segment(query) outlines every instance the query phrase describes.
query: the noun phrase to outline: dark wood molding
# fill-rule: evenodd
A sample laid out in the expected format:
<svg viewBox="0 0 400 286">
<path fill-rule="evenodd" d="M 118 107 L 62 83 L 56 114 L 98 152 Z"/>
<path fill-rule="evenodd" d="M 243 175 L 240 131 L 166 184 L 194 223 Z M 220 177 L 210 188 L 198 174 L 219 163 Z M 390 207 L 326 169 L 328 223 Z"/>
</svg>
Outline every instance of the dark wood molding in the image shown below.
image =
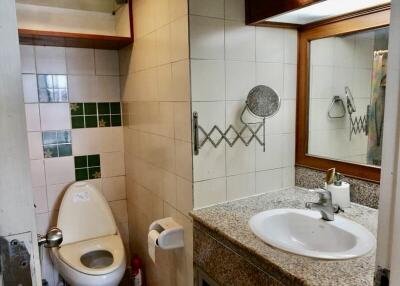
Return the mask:
<svg viewBox="0 0 400 286">
<path fill-rule="evenodd" d="M 308 154 L 308 116 L 309 108 L 308 104 L 309 100 L 309 47 L 310 41 L 317 39 L 367 30 L 388 26 L 390 23 L 390 9 L 381 9 L 378 11 L 371 11 L 368 13 L 361 13 L 357 16 L 348 17 L 342 20 L 332 21 L 328 23 L 324 24 L 309 26 L 303 29 L 299 32 L 298 45 L 298 68 L 297 83 L 298 81 L 297 94 L 296 123 L 296 166 L 300 166 L 323 171 L 333 167 L 347 176 L 379 183 L 380 179 L 380 168 L 378 167 L 357 164 L 314 156 Z"/>
<path fill-rule="evenodd" d="M 268 18 L 305 7 L 326 0 L 246 0 L 245 4 L 246 18 L 246 25 L 256 25 Z"/>
<path fill-rule="evenodd" d="M 25 29 L 18 29 L 19 38 L 20 44 L 32 45 L 51 46 L 69 47 L 88 48 L 109 49 L 118 50 L 132 43 L 134 38 L 133 33 L 134 33 L 133 26 L 133 19 L 132 0 L 128 2 L 129 7 L 130 37 L 126 37 L 102 35 L 88 34 L 75 33 L 52 31 L 44 31 Z"/>
</svg>

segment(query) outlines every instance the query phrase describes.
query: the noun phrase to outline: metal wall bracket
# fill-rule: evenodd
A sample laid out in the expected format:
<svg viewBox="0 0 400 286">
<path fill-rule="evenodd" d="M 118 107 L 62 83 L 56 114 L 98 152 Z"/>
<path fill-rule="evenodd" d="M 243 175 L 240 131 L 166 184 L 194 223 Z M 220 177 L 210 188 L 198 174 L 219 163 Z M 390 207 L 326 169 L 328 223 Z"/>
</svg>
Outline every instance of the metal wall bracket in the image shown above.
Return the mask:
<svg viewBox="0 0 400 286">
<path fill-rule="evenodd" d="M 350 114 L 350 141 L 352 138 L 352 134 L 356 135 L 360 133 L 365 133 L 363 134 L 368 135 L 368 122 L 367 115 L 352 117 L 352 114 Z"/>
<path fill-rule="evenodd" d="M 231 148 L 239 140 L 243 142 L 245 146 L 249 146 L 249 144 L 255 139 L 263 148 L 264 153 L 265 151 L 265 118 L 263 118 L 261 122 L 255 123 L 242 123 L 245 125 L 238 131 L 233 125 L 229 125 L 229 126 L 224 132 L 216 125 L 213 126 L 209 132 L 206 132 L 204 128 L 199 125 L 198 120 L 199 117 L 197 112 L 193 112 L 193 117 L 194 143 L 194 154 L 198 155 L 200 150 L 208 140 L 216 149 L 224 140 Z M 251 136 L 247 139 L 243 137 L 243 136 L 246 131 L 250 132 Z M 214 133 L 218 134 L 219 138 L 215 141 L 212 137 Z M 233 137 L 229 139 L 228 134 L 230 133 L 234 133 Z M 257 135 L 262 129 L 262 136 L 261 138 Z M 200 139 L 200 132 L 205 138 Z"/>
</svg>

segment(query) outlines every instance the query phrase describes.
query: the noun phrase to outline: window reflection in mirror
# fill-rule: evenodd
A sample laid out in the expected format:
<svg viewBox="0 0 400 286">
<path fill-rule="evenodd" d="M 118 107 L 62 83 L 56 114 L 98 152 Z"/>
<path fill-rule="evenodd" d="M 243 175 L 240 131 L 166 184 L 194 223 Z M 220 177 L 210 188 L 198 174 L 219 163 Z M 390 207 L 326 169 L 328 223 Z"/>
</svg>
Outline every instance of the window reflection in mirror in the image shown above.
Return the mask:
<svg viewBox="0 0 400 286">
<path fill-rule="evenodd" d="M 370 165 L 380 166 L 381 162 L 383 125 L 386 83 L 386 71 L 388 43 L 388 28 L 377 29 L 310 41 L 310 54 L 309 103 L 309 121 L 308 154 L 321 157 L 337 160 Z"/>
</svg>

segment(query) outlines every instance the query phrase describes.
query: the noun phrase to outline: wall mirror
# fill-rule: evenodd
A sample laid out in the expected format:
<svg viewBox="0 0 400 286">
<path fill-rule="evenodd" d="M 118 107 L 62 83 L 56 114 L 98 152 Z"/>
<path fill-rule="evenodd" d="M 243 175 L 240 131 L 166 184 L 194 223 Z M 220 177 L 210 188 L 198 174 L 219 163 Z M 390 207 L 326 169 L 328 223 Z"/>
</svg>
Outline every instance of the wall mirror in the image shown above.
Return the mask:
<svg viewBox="0 0 400 286">
<path fill-rule="evenodd" d="M 301 30 L 299 38 L 299 57 L 296 164 L 302 166 L 325 170 L 331 167 L 335 167 L 346 175 L 371 181 L 379 181 L 381 160 L 383 131 L 389 32 L 389 7 L 385 6 L 362 12 L 338 19 L 312 25 Z"/>
</svg>

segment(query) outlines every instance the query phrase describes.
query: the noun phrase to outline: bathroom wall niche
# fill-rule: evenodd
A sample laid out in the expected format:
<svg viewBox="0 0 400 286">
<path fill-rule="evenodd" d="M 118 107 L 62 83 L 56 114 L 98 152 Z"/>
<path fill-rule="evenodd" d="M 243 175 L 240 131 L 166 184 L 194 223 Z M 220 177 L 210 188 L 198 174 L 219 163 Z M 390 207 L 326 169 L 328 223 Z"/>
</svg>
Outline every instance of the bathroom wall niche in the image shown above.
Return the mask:
<svg viewBox="0 0 400 286">
<path fill-rule="evenodd" d="M 379 182 L 382 145 L 385 91 L 386 87 L 386 70 L 388 42 L 388 31 L 390 7 L 378 11 L 363 13 L 342 20 L 329 22 L 304 28 L 299 35 L 298 95 L 296 149 L 296 165 L 321 170 L 325 170 L 331 167 L 335 167 L 341 172 L 352 177 Z"/>
</svg>

